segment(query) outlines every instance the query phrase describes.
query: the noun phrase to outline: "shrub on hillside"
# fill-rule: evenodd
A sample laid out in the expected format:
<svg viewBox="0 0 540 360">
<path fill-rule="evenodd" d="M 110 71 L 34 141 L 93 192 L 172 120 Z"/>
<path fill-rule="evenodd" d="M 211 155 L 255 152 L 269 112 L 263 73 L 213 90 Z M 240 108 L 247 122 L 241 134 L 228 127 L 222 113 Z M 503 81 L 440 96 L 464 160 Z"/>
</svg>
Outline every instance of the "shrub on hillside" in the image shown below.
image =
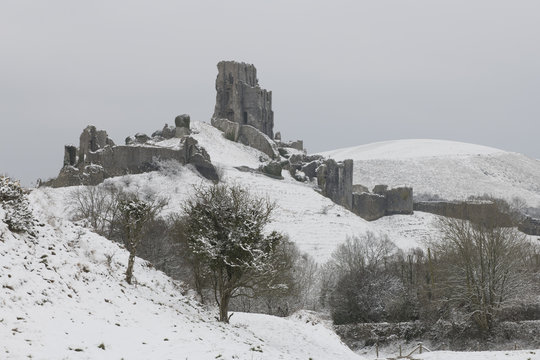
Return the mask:
<svg viewBox="0 0 540 360">
<path fill-rule="evenodd" d="M 26 232 L 32 234 L 32 230 L 34 223 L 34 219 L 31 211 L 29 208 L 28 200 L 19 182 L 13 180 L 8 177 L 2 176 L 0 179 L 0 201 L 6 212 L 5 216 L 3 220 L 8 226 L 8 229 L 13 232 Z"/>
</svg>

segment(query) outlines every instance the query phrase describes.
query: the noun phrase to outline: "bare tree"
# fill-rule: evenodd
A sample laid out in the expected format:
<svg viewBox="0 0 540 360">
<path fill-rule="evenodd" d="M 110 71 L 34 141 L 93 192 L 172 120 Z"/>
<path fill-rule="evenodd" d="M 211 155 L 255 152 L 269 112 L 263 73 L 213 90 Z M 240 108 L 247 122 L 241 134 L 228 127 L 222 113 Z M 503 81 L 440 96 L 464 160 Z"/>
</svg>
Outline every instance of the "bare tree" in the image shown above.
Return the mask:
<svg viewBox="0 0 540 360">
<path fill-rule="evenodd" d="M 489 222 L 475 223 L 464 220 L 448 218 L 442 218 L 440 222 L 440 228 L 443 234 L 442 239 L 431 245 L 438 260 L 436 275 L 438 285 L 443 287 L 444 300 L 450 302 L 452 306 L 459 308 L 476 324 L 481 331 L 490 330 L 494 324 L 495 312 L 509 305 L 524 293 L 528 286 L 529 270 L 527 264 L 529 245 L 524 234 L 520 233 L 516 228 L 499 226 L 496 218 L 491 218 Z"/>
<path fill-rule="evenodd" d="M 111 239 L 114 229 L 114 224 L 118 221 L 119 215 L 119 201 L 124 195 L 118 188 L 110 184 L 106 185 L 92 186 L 81 186 L 76 188 L 69 194 L 68 203 L 74 210 L 73 220 L 79 220 L 86 219 L 89 223 L 92 229 L 99 234 Z"/>
<path fill-rule="evenodd" d="M 327 267 L 334 275 L 331 283 L 325 285 L 330 288 L 327 290 L 332 316 L 336 324 L 355 322 L 368 322 L 384 320 L 390 304 L 403 289 L 400 279 L 388 270 L 388 264 L 395 249 L 395 245 L 385 236 L 378 236 L 373 233 L 369 232 L 363 235 L 351 237 L 336 248 Z"/>
</svg>

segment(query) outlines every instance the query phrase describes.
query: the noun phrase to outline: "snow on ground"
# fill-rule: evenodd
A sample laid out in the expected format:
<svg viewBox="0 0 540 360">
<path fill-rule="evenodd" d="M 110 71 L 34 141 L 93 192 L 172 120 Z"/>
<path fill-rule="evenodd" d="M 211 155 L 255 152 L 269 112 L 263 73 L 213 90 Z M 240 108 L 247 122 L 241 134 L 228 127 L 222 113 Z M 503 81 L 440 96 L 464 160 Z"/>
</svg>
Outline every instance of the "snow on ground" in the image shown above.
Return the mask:
<svg viewBox="0 0 540 360">
<path fill-rule="evenodd" d="M 419 355 L 414 355 L 414 359 L 433 360 L 540 360 L 540 349 L 538 350 L 530 350 L 508 351 L 495 351 L 491 352 L 487 351 L 481 352 L 461 352 L 441 351 L 426 353 Z"/>
<path fill-rule="evenodd" d="M 325 324 L 304 322 L 300 316 L 285 319 L 253 314 L 234 314 L 231 325 L 218 323 L 215 319 L 216 311 L 209 312 L 185 294 L 182 285 L 153 269 L 144 261 L 137 259 L 134 273 L 135 285 L 129 285 L 122 280 L 128 255 L 123 248 L 85 229 L 54 215 L 60 206 L 54 197 L 38 196 L 31 199 L 35 215 L 42 224 L 38 229 L 36 238 L 10 233 L 3 222 L 0 223 L 0 359 L 7 359 L 211 359 L 358 359 Z M 5 216 L 0 207 L 0 217 Z"/>
<path fill-rule="evenodd" d="M 440 238 L 440 232 L 437 227 L 440 216 L 428 213 L 415 211 L 412 215 L 401 215 L 387 216 L 374 221 L 373 224 L 382 233 L 386 233 L 399 249 L 406 250 L 413 248 L 419 248 L 426 249 L 429 242 Z"/>
<path fill-rule="evenodd" d="M 478 145 L 439 140 L 399 140 L 375 143 L 325 152 L 320 154 L 339 160 L 354 159 L 354 183 L 372 187 L 378 184 L 386 184 L 393 186 L 405 184 L 413 187 L 415 194 L 435 194 L 450 200 L 464 199 L 471 195 L 489 194 L 503 198 L 521 197 L 531 206 L 540 208 L 540 161 L 518 154 Z"/>
</svg>

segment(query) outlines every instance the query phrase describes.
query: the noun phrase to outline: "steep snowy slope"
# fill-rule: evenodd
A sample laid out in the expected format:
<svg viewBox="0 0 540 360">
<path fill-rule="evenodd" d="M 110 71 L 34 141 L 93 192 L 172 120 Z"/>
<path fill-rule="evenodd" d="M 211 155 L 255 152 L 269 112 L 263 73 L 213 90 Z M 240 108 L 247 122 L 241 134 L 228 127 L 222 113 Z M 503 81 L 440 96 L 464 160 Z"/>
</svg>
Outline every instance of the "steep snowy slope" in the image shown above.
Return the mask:
<svg viewBox="0 0 540 360">
<path fill-rule="evenodd" d="M 215 311 L 206 310 L 187 296 L 181 285 L 137 259 L 135 270 L 135 285 L 129 285 L 122 280 L 128 253 L 115 244 L 65 220 L 57 218 L 49 210 L 59 209 L 54 197 L 34 197 L 32 203 L 37 217 L 42 223 L 35 238 L 10 233 L 0 220 L 0 359 L 216 359 L 358 359 L 323 322 L 306 322 L 302 314 L 286 319 L 250 314 L 234 314 L 230 326 L 215 321 Z M 5 215 L 0 207 L 0 219 Z"/>
<path fill-rule="evenodd" d="M 442 140 L 399 140 L 382 142 L 324 152 L 322 155 L 341 160 L 350 158 L 354 160 L 354 183 L 372 187 L 378 184 L 386 184 L 393 186 L 405 184 L 413 186 L 415 194 L 436 194 L 447 199 L 464 199 L 471 195 L 479 195 L 488 194 L 507 199 L 517 196 L 525 200 L 529 206 L 540 207 L 540 161 L 521 155 L 483 146 Z"/>
</svg>

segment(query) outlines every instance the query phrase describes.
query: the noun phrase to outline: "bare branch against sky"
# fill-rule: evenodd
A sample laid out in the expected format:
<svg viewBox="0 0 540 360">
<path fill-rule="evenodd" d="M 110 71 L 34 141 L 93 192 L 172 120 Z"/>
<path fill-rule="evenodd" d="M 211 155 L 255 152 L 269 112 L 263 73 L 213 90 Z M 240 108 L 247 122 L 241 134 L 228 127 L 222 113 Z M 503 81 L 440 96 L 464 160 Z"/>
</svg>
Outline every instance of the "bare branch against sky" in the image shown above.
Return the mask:
<svg viewBox="0 0 540 360">
<path fill-rule="evenodd" d="M 539 159 L 540 106 L 540 2 L 536 0 L 422 0 L 320 1 L 316 0 L 230 1 L 43 1 L 7 0 L 0 3 L 0 170 L 29 184 L 40 178 L 55 176 L 62 165 L 63 144 L 77 142 L 81 130 L 90 123 L 105 130 L 118 143 L 135 132 L 151 133 L 181 113 L 190 113 L 193 120 L 209 121 L 215 101 L 216 63 L 222 59 L 248 62 L 256 65 L 261 86 L 273 91 L 276 130 L 281 130 L 285 139 L 303 138 L 308 151 L 313 152 L 383 140 L 410 138 L 439 138 L 476 143 L 519 152 Z"/>
</svg>

